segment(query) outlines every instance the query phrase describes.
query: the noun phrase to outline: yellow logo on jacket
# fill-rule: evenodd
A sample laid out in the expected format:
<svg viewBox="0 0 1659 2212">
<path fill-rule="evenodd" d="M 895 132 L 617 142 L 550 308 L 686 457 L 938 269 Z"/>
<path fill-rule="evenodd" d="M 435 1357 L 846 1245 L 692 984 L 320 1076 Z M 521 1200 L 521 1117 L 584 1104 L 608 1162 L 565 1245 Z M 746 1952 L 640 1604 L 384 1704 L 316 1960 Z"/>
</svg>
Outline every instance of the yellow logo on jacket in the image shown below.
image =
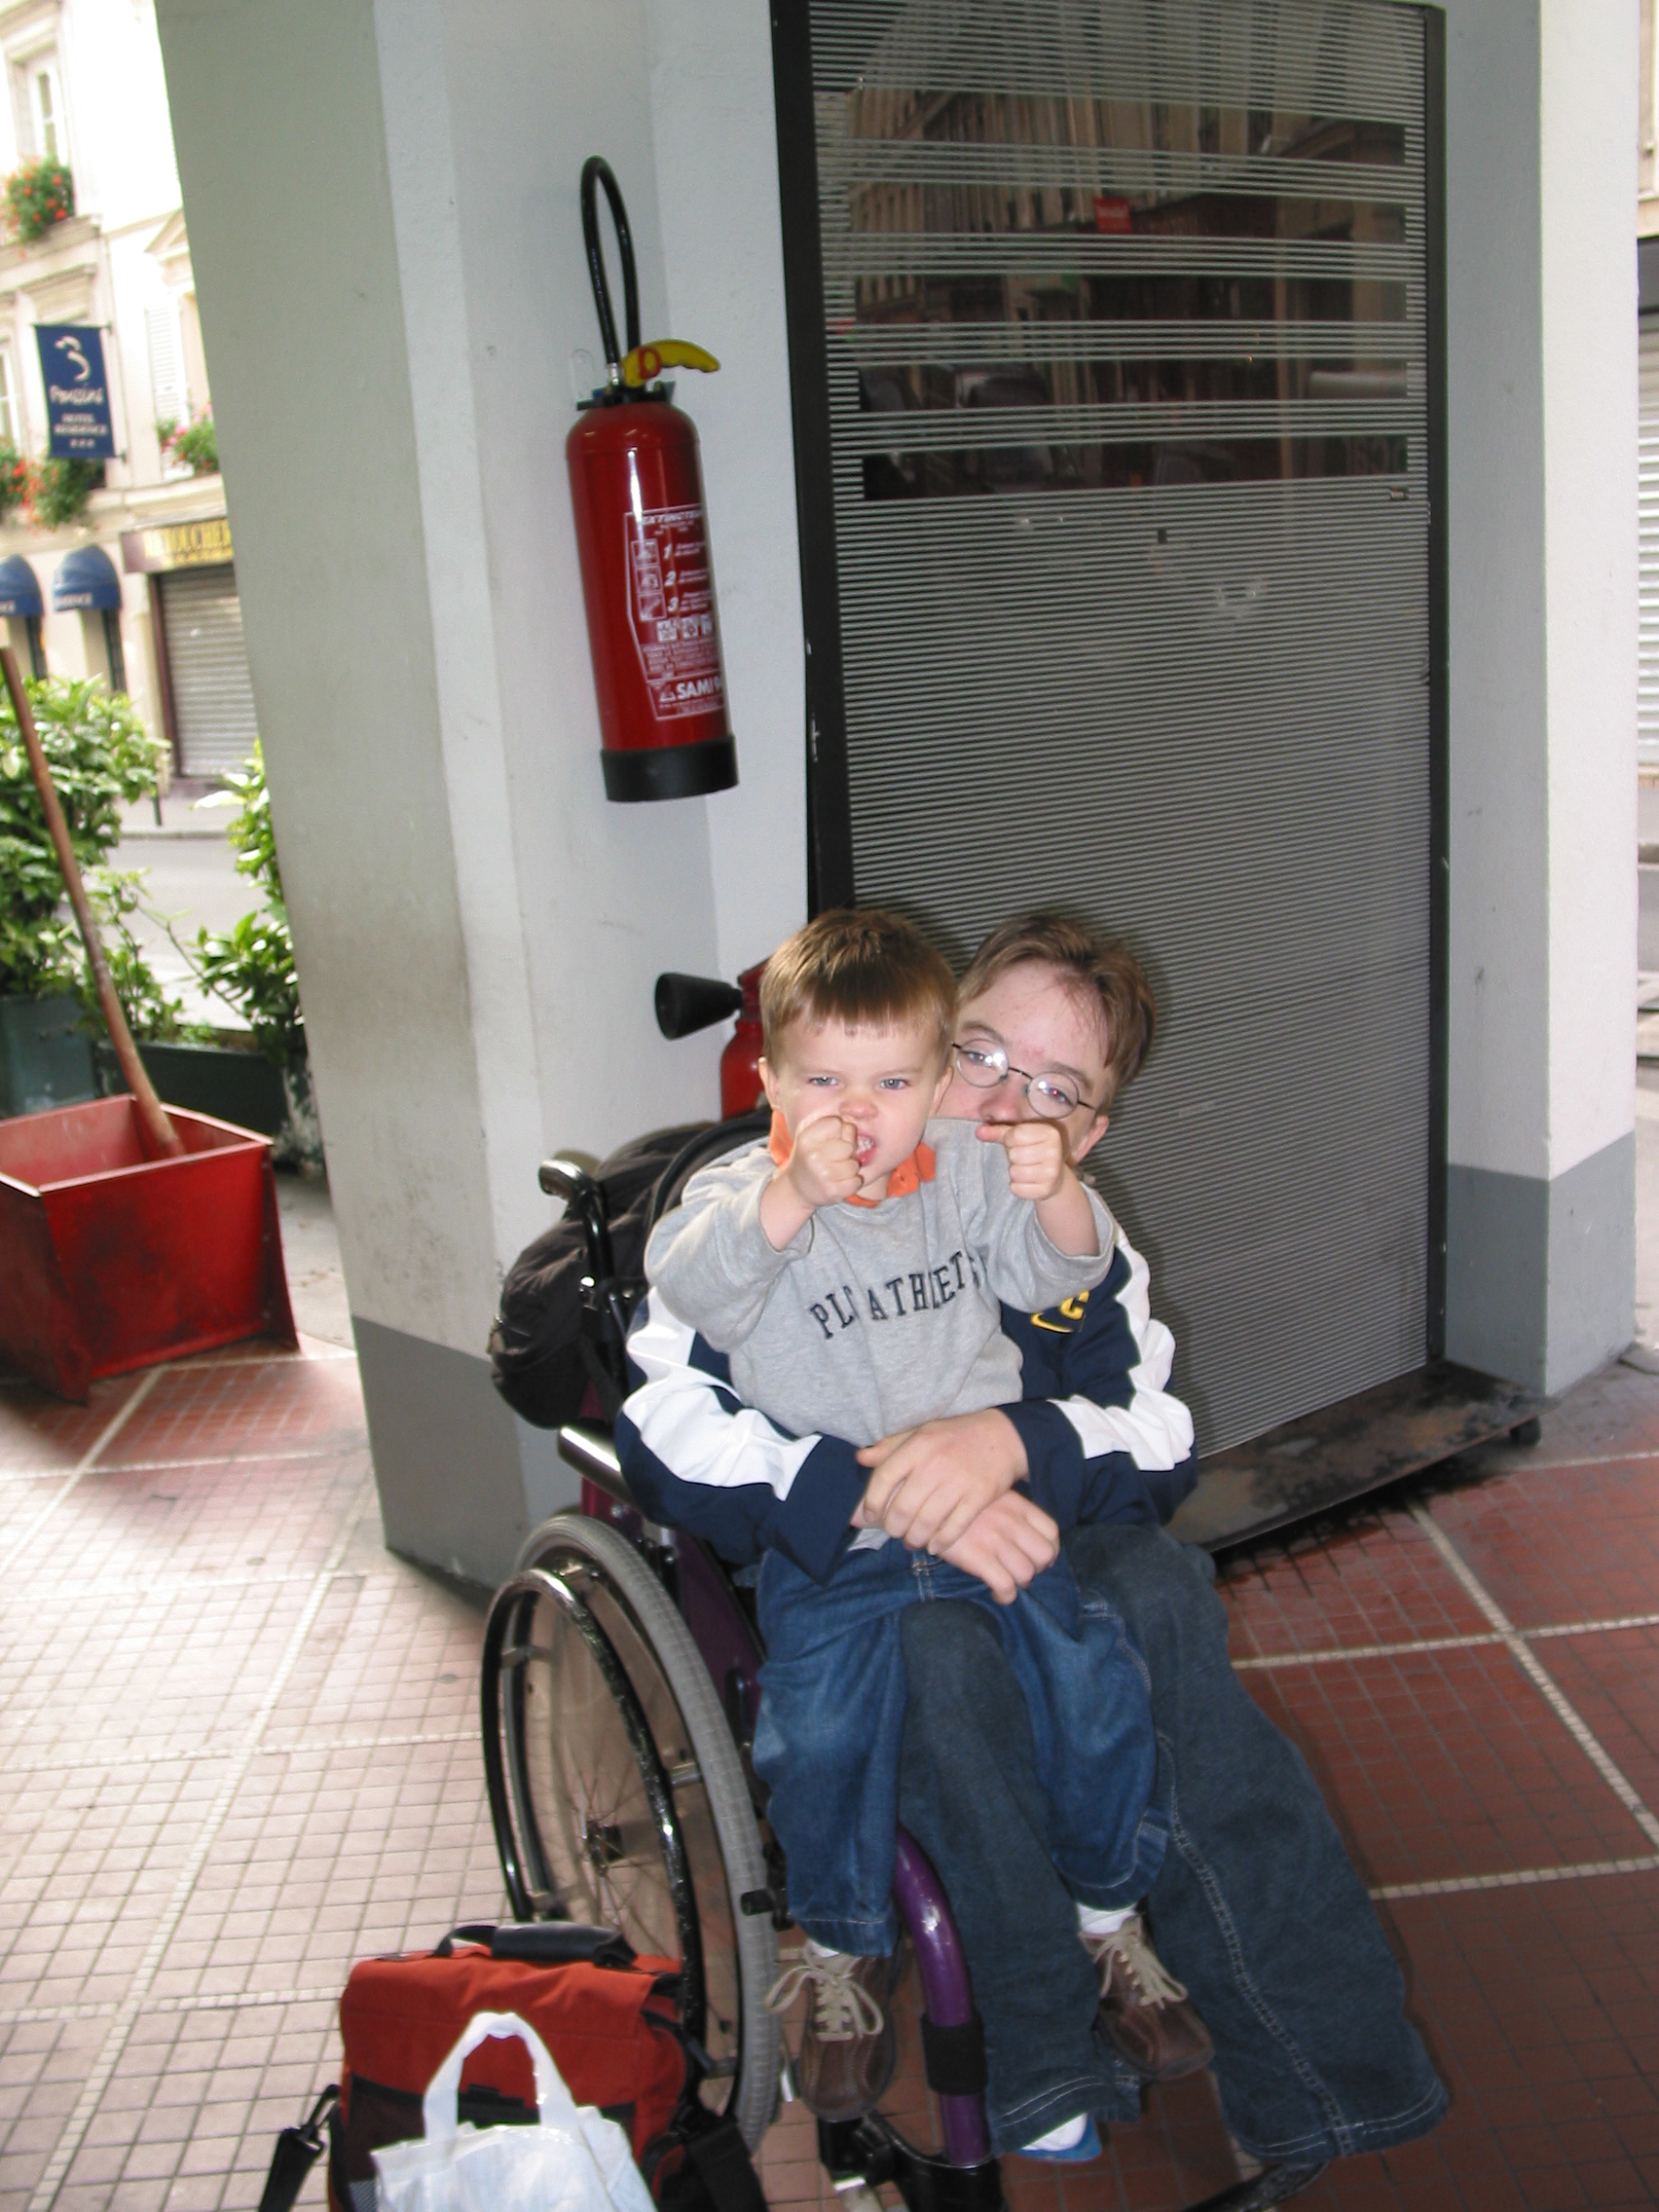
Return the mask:
<svg viewBox="0 0 1659 2212">
<path fill-rule="evenodd" d="M 1084 1318 L 1089 1293 L 1086 1290 L 1064 1301 L 1045 1313 L 1034 1313 L 1029 1317 L 1035 1327 L 1056 1333 L 1071 1334 L 1080 1326 Z"/>
</svg>

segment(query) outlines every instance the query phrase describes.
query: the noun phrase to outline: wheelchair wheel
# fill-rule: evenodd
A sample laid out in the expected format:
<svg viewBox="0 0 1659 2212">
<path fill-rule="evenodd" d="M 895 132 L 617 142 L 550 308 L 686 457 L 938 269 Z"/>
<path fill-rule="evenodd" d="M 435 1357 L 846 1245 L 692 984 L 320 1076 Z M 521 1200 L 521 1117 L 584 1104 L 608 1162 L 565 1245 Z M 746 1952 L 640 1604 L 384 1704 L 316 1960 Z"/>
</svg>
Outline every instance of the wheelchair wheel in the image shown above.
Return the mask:
<svg viewBox="0 0 1659 2212">
<path fill-rule="evenodd" d="M 779 1969 L 771 1918 L 742 1915 L 739 1899 L 767 1885 L 756 1816 L 734 1742 L 707 1669 L 683 1621 L 650 1567 L 621 1534 L 593 1519 L 571 1512 L 542 1525 L 523 1549 L 520 1573 L 497 1595 L 486 1631 L 483 1668 L 484 1750 L 493 1822 L 510 1899 L 520 1918 L 570 1918 L 618 1927 L 638 1952 L 681 1961 L 683 2025 L 710 2057 L 704 2102 L 734 2119 L 752 2149 L 771 2122 L 779 2087 L 782 2031 L 762 2001 Z"/>
</svg>

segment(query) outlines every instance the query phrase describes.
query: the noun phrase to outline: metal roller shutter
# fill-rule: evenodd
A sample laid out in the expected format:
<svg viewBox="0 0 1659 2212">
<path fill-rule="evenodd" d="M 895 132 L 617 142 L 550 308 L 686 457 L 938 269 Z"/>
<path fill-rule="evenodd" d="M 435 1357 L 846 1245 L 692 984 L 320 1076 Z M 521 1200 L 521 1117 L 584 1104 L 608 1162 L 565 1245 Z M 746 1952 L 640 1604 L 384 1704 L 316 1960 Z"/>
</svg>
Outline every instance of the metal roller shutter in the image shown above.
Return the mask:
<svg viewBox="0 0 1659 2212">
<path fill-rule="evenodd" d="M 820 897 L 904 903 L 959 957 L 1013 909 L 1047 901 L 1078 906 L 1144 950 L 1166 1016 L 1162 1041 L 1097 1156 L 1104 1190 L 1154 1265 L 1158 1301 L 1182 1342 L 1177 1379 L 1211 1451 L 1422 1365 L 1428 1346 L 1431 1152 L 1429 483 L 1427 454 L 1424 27 L 1415 9 L 1368 0 L 811 0 L 810 30 L 827 447 L 818 481 L 802 449 L 818 748 L 814 780 Z M 835 598 L 813 592 L 810 545 L 830 510 Z"/>
<path fill-rule="evenodd" d="M 1659 766 L 1659 316 L 1643 317 L 1640 330 L 1639 462 L 1640 560 L 1639 748 L 1642 763 Z"/>
<path fill-rule="evenodd" d="M 245 651 L 234 566 L 226 564 L 174 571 L 158 578 L 182 774 L 208 777 L 242 764 L 251 754 L 257 737 L 257 721 Z"/>
</svg>

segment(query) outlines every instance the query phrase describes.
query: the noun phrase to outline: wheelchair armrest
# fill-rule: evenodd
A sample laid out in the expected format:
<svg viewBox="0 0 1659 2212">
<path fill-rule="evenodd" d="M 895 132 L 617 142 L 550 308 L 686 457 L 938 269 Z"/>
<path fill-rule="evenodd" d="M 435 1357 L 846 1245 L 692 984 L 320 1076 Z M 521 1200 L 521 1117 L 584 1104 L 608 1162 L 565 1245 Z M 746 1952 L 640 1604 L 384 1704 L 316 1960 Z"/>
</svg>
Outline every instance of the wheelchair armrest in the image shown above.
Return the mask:
<svg viewBox="0 0 1659 2212">
<path fill-rule="evenodd" d="M 612 1497 L 618 1503 L 635 1512 L 643 1511 L 630 1493 L 621 1469 L 610 1431 L 602 1424 L 586 1421 L 563 1424 L 558 1431 L 558 1448 L 561 1457 Z"/>
</svg>

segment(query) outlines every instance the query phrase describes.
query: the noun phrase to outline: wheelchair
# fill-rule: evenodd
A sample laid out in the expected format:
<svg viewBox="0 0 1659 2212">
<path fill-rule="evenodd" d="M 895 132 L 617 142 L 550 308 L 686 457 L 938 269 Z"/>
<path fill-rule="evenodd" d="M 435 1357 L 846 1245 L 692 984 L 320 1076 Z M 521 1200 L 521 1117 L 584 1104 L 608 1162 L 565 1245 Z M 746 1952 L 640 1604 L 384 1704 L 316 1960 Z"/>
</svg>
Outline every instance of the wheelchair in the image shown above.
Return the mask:
<svg viewBox="0 0 1659 2212">
<path fill-rule="evenodd" d="M 679 1960 L 682 2026 L 703 2106 L 756 2150 L 792 2082 L 779 2020 L 764 2002 L 779 1972 L 777 1935 L 790 1926 L 783 1856 L 764 1822 L 765 1790 L 751 1763 L 763 1654 L 752 1598 L 702 1540 L 651 1524 L 628 1491 L 608 1429 L 624 1392 L 624 1335 L 642 1285 L 618 1275 L 602 1187 L 575 1161 L 557 1158 L 540 1168 L 542 1190 L 563 1198 L 583 1231 L 582 1348 L 592 1382 L 585 1417 L 560 1426 L 559 1453 L 581 1476 L 580 1505 L 558 1513 L 532 1533 L 488 1614 L 482 1658 L 483 1751 L 490 1809 L 506 1890 L 518 1919 L 571 1920 L 617 1928 L 639 1953 Z M 839 2194 L 894 2184 L 910 2212 L 1002 2212 L 1005 2200 L 984 2117 L 982 2044 L 962 1944 L 940 1885 L 919 1846 L 900 1829 L 894 1898 L 919 1972 L 924 2067 L 940 2124 L 938 2150 L 916 2146 L 878 2111 L 851 2123 L 818 2122 L 819 2155 Z M 1206 2198 L 1194 2212 L 1259 2212 L 1308 2185 L 1313 2174 L 1274 2168 Z M 650 1220 L 667 1210 L 694 1167 L 730 1146 L 737 1131 L 716 1124 L 683 1150 L 654 1189 Z"/>
</svg>

